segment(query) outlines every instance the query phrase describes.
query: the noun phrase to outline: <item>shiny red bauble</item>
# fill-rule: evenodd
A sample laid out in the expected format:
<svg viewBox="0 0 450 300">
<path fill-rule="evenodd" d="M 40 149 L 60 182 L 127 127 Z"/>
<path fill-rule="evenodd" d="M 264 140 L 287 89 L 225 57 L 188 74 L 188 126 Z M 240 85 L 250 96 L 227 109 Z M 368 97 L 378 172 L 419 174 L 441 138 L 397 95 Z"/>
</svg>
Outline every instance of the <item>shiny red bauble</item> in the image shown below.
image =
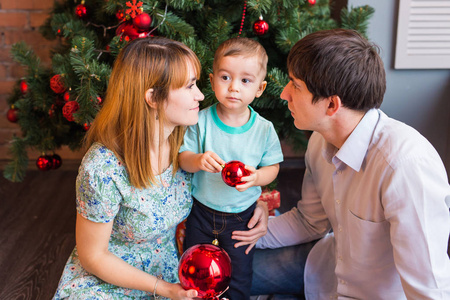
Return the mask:
<svg viewBox="0 0 450 300">
<path fill-rule="evenodd" d="M 316 0 L 308 0 L 308 3 L 311 5 L 315 5 L 316 4 Z"/>
<path fill-rule="evenodd" d="M 7 113 L 7 118 L 10 122 L 15 123 L 18 121 L 18 109 L 16 108 L 10 108 Z"/>
<path fill-rule="evenodd" d="M 52 169 L 57 169 L 62 165 L 62 161 L 61 157 L 57 154 L 53 154 L 52 159 Z"/>
<path fill-rule="evenodd" d="M 149 14 L 145 13 L 141 13 L 133 19 L 133 25 L 139 29 L 140 30 L 147 30 L 150 28 L 152 20 Z"/>
<path fill-rule="evenodd" d="M 250 175 L 249 171 L 245 169 L 245 164 L 239 161 L 234 160 L 227 163 L 226 163 L 222 170 L 222 178 L 224 182 L 228 185 L 232 187 L 235 187 L 236 185 L 244 183 L 241 180 L 242 177 Z"/>
<path fill-rule="evenodd" d="M 205 299 L 217 299 L 228 287 L 231 280 L 231 260 L 226 251 L 217 246 L 210 244 L 198 244 L 187 249 L 183 254 L 180 259 L 178 271 L 180 283 L 185 290 L 194 289 L 198 291 L 198 297 Z"/>
<path fill-rule="evenodd" d="M 87 14 L 87 9 L 85 5 L 83 4 L 78 4 L 75 9 L 75 13 L 78 18 L 82 19 L 86 18 Z"/>
<path fill-rule="evenodd" d="M 26 81 L 25 80 L 21 80 L 20 83 L 20 89 L 22 94 L 26 94 L 28 91 L 28 85 Z"/>
<path fill-rule="evenodd" d="M 269 24 L 260 17 L 260 19 L 253 24 L 253 30 L 255 34 L 260 36 L 265 34 L 268 32 L 269 28 Z"/>
<path fill-rule="evenodd" d="M 36 162 L 36 164 L 39 170 L 46 171 L 52 169 L 53 164 L 53 160 L 52 156 L 46 155 L 42 155 L 40 156 L 39 156 Z"/>
<path fill-rule="evenodd" d="M 128 21 L 121 24 L 116 30 L 116 35 L 120 35 L 126 40 L 133 40 L 137 38 L 143 38 L 147 37 L 148 32 L 143 31 L 139 31 L 137 27 L 136 27 L 132 24 L 133 23 Z"/>
</svg>

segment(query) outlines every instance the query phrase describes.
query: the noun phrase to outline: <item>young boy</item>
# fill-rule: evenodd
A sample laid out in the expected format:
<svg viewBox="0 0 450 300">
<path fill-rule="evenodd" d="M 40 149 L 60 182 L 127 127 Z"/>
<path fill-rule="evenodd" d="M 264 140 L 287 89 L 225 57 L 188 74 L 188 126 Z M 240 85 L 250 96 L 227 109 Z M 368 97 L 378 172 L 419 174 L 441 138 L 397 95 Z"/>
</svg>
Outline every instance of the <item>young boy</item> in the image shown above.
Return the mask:
<svg viewBox="0 0 450 300">
<path fill-rule="evenodd" d="M 246 251 L 245 247 L 234 248 L 235 240 L 231 240 L 231 233 L 236 230 L 248 230 L 247 226 L 261 192 L 261 186 L 267 185 L 275 179 L 279 170 L 279 164 L 283 159 L 280 144 L 272 123 L 262 117 L 248 105 L 255 99 L 261 96 L 267 84 L 265 79 L 268 57 L 262 45 L 252 39 L 237 37 L 223 42 L 216 51 L 210 81 L 218 102 L 200 112 L 198 124 L 188 128 L 179 157 L 181 168 L 194 174 L 192 183 L 193 189 L 194 205 L 186 223 L 186 236 L 184 242 L 185 249 L 200 243 L 210 243 L 217 239 L 218 243 L 230 256 L 232 263 L 232 276 L 229 289 L 223 296 L 234 300 L 249 299 L 252 277 L 253 244 Z M 220 173 L 224 164 L 232 160 L 240 160 L 251 174 L 242 178 L 243 183 L 234 188 L 224 184 Z"/>
</svg>

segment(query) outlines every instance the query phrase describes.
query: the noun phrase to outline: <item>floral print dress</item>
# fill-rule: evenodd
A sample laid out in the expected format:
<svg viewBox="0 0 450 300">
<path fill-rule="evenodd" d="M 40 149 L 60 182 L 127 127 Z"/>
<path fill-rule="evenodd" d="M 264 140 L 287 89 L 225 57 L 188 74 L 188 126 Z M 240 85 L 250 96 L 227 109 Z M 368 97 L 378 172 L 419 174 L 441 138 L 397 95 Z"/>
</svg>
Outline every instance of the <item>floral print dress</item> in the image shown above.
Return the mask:
<svg viewBox="0 0 450 300">
<path fill-rule="evenodd" d="M 189 214 L 192 204 L 192 200 L 190 192 L 191 178 L 190 174 L 179 169 L 173 177 L 173 170 L 172 165 L 157 177 L 158 184 L 150 188 L 140 190 L 131 186 L 126 170 L 114 153 L 99 143 L 94 143 L 83 159 L 76 182 L 77 204 L 77 212 L 88 220 L 101 223 L 114 222 L 108 250 L 133 266 L 155 276 L 162 275 L 163 280 L 173 283 L 178 282 L 178 255 L 175 238 L 176 226 Z M 80 263 L 77 252 L 76 246 L 66 264 L 55 295 L 53 299 L 153 299 L 152 295 L 142 291 L 126 289 L 109 284 L 84 270 Z"/>
</svg>

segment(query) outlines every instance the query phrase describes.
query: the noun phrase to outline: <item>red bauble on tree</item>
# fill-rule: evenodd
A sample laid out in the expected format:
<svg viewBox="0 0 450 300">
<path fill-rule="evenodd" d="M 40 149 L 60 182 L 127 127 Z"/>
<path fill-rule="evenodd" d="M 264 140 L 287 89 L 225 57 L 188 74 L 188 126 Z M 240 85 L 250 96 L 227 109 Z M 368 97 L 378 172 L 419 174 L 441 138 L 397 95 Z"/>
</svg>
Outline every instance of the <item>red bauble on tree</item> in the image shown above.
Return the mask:
<svg viewBox="0 0 450 300">
<path fill-rule="evenodd" d="M 74 119 L 73 114 L 79 109 L 79 105 L 78 102 L 74 101 L 68 101 L 64 106 L 62 110 L 63 116 L 69 121 L 74 121 Z"/>
<path fill-rule="evenodd" d="M 82 4 L 77 5 L 75 9 L 75 14 L 79 19 L 83 19 L 87 17 L 87 9 L 85 5 L 83 0 Z"/>
<path fill-rule="evenodd" d="M 145 13 L 141 13 L 133 19 L 133 25 L 139 29 L 140 30 L 147 30 L 150 28 L 152 20 L 149 14 Z"/>
<path fill-rule="evenodd" d="M 22 94 L 26 94 L 28 91 L 28 85 L 26 81 L 25 80 L 21 80 L 20 85 L 20 89 Z"/>
<path fill-rule="evenodd" d="M 67 102 L 70 100 L 70 93 L 67 91 L 66 91 L 63 96 L 64 101 Z"/>
<path fill-rule="evenodd" d="M 116 35 L 122 35 L 123 38 L 128 41 L 129 40 L 133 40 L 137 38 L 142 38 L 147 37 L 148 32 L 142 31 L 144 32 L 140 32 L 137 27 L 134 26 L 131 21 L 129 21 L 122 23 L 116 30 Z"/>
<path fill-rule="evenodd" d="M 18 109 L 13 106 L 11 106 L 7 113 L 7 118 L 10 122 L 15 123 L 18 121 Z"/>
<path fill-rule="evenodd" d="M 58 94 L 63 93 L 66 89 L 64 85 L 63 80 L 61 75 L 57 74 L 58 75 L 54 75 L 50 80 L 50 86 L 53 91 Z"/>
<path fill-rule="evenodd" d="M 116 17 L 118 21 L 123 21 L 125 18 L 125 14 L 123 10 L 121 9 L 116 12 Z"/>
<path fill-rule="evenodd" d="M 269 28 L 269 24 L 265 21 L 263 19 L 261 15 L 259 19 L 253 25 L 253 30 L 255 34 L 260 36 L 265 34 L 268 32 Z"/>
<path fill-rule="evenodd" d="M 53 154 L 52 159 L 52 169 L 57 169 L 62 165 L 62 161 L 61 157 L 57 154 Z"/>
<path fill-rule="evenodd" d="M 198 297 L 206 299 L 219 299 L 218 297 L 227 289 L 231 280 L 231 260 L 227 253 L 222 249 L 216 246 L 209 244 L 198 244 L 187 249 L 183 254 L 180 259 L 178 271 L 181 286 L 186 290 L 191 289 L 195 289 L 198 293 Z"/>
<path fill-rule="evenodd" d="M 316 0 L 308 0 L 308 3 L 311 5 L 315 5 L 316 4 Z"/>
<path fill-rule="evenodd" d="M 38 169 L 43 171 L 50 170 L 52 167 L 53 163 L 53 159 L 51 156 L 47 155 L 44 154 L 44 155 L 39 156 L 36 162 Z"/>
<path fill-rule="evenodd" d="M 223 181 L 228 185 L 232 187 L 235 187 L 236 185 L 244 183 L 241 180 L 242 177 L 250 175 L 250 172 L 246 169 L 245 168 L 245 164 L 239 161 L 234 161 L 227 162 L 225 165 L 222 170 L 222 173 L 221 173 Z"/>
</svg>

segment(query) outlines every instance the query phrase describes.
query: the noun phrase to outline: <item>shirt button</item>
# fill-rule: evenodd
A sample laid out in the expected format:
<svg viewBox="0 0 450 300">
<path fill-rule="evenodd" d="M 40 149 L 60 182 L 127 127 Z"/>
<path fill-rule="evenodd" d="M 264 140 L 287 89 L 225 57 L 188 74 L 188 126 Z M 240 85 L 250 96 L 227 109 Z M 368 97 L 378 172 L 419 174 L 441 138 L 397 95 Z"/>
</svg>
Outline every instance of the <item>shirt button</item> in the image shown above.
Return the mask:
<svg viewBox="0 0 450 300">
<path fill-rule="evenodd" d="M 337 204 L 340 204 L 341 202 L 338 198 L 336 201 Z"/>
<path fill-rule="evenodd" d="M 338 258 L 341 262 L 343 259 L 344 258 L 340 255 L 339 254 Z"/>
<path fill-rule="evenodd" d="M 341 231 L 342 233 L 342 227 L 340 225 L 338 229 L 340 233 Z"/>
</svg>

